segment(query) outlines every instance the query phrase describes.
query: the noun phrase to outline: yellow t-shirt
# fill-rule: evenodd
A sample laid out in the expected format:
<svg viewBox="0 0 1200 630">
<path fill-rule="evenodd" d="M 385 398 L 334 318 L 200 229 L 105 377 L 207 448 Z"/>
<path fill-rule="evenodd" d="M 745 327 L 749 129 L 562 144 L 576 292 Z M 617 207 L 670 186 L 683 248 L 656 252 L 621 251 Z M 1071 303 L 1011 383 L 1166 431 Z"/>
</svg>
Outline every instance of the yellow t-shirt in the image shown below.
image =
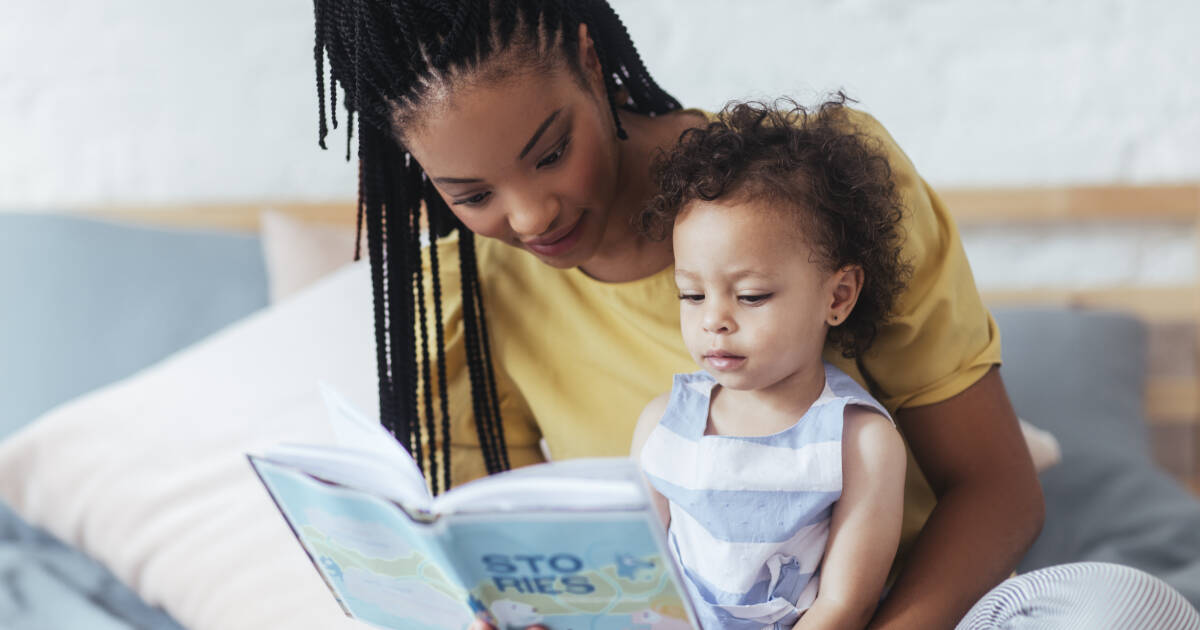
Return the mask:
<svg viewBox="0 0 1200 630">
<path fill-rule="evenodd" d="M 542 461 L 538 438 L 544 436 L 552 459 L 628 454 L 634 425 L 645 403 L 671 388 L 673 374 L 698 369 L 684 348 L 679 325 L 679 308 L 672 267 L 631 283 L 603 283 L 576 269 L 560 270 L 545 265 L 530 254 L 489 238 L 476 238 L 477 259 L 509 457 L 514 467 Z M 913 265 L 913 276 L 898 302 L 894 318 L 881 329 L 869 353 L 857 361 L 844 359 L 836 348 L 826 348 L 825 357 L 869 389 L 890 411 L 943 401 L 970 387 L 1001 359 L 999 331 L 979 296 L 956 228 L 945 207 L 883 127 L 868 114 L 849 111 L 853 125 L 882 142 L 905 208 L 903 256 Z M 456 238 L 438 243 L 446 329 L 447 377 L 450 401 L 452 482 L 454 486 L 486 474 L 472 417 L 469 381 L 465 365 Z M 900 560 L 931 512 L 935 498 L 909 452 Z"/>
</svg>

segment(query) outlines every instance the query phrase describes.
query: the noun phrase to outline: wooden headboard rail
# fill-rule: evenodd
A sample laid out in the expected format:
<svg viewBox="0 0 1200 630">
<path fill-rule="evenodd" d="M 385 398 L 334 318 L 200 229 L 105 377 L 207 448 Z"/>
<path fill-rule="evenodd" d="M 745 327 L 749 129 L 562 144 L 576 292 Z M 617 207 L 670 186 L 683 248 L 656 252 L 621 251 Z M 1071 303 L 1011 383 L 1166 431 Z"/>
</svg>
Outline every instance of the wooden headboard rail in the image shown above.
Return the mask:
<svg viewBox="0 0 1200 630">
<path fill-rule="evenodd" d="M 1000 188 L 946 189 L 936 191 L 960 225 L 1023 223 L 1064 223 L 1109 221 L 1196 224 L 1200 218 L 1200 184 L 1163 186 L 1103 186 L 1048 188 Z"/>
<path fill-rule="evenodd" d="M 1066 222 L 1142 222 L 1200 224 L 1200 184 L 1163 186 L 1105 186 L 1038 188 L 943 188 L 935 190 L 961 225 Z M 318 222 L 353 225 L 356 219 L 354 201 L 347 199 L 321 202 L 274 200 L 140 206 L 105 206 L 86 209 L 85 214 L 164 225 L 251 230 L 257 229 L 259 212 L 269 207 L 296 217 Z"/>
<path fill-rule="evenodd" d="M 350 200 L 325 202 L 293 201 L 271 201 L 187 204 L 124 206 L 107 206 L 90 209 L 77 213 L 84 216 L 93 216 L 120 221 L 167 227 L 194 229 L 210 229 L 255 232 L 259 227 L 261 213 L 267 210 L 274 210 L 295 218 L 313 222 L 354 226 L 357 219 L 355 202 Z"/>
</svg>

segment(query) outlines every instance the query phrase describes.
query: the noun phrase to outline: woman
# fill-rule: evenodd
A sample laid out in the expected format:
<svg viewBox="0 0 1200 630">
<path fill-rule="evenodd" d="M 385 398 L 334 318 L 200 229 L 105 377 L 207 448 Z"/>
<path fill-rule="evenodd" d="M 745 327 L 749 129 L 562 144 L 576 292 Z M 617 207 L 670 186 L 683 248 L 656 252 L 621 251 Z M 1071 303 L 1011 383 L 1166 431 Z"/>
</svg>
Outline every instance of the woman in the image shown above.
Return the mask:
<svg viewBox="0 0 1200 630">
<path fill-rule="evenodd" d="M 324 59 L 329 60 L 331 110 L 341 83 L 350 130 L 359 118 L 360 220 L 365 220 L 374 285 L 382 420 L 425 466 L 435 491 L 488 473 L 541 460 L 540 436 L 554 458 L 626 453 L 638 410 L 690 362 L 680 341 L 669 245 L 638 237 L 629 222 L 652 192 L 650 170 L 655 152 L 671 147 L 684 129 L 706 123 L 702 112 L 684 110 L 650 78 L 618 18 L 603 0 L 561 0 L 545 2 L 316 0 L 316 55 L 322 146 L 326 137 Z M 878 334 L 875 354 L 852 363 L 829 351 L 825 357 L 864 384 L 893 412 L 911 451 L 905 501 L 905 525 L 893 586 L 875 614 L 872 628 L 951 628 L 979 598 L 1007 577 L 1040 530 L 1043 512 L 1040 488 L 998 371 L 1000 338 L 976 291 L 956 231 L 941 203 L 879 124 L 859 113 L 854 122 L 882 143 L 905 207 L 905 253 L 914 271 L 893 323 Z M 1100 618 L 1154 624 L 1187 606 L 1180 596 L 1147 575 L 1109 565 L 1072 565 L 1070 570 L 1051 569 L 1005 583 L 964 622 L 989 625 L 1013 616 L 1079 615 L 1072 602 L 1107 601 Z M 1144 587 L 1164 596 L 1155 608 L 1110 595 Z M 425 225 L 443 239 L 422 256 L 419 237 Z"/>
</svg>

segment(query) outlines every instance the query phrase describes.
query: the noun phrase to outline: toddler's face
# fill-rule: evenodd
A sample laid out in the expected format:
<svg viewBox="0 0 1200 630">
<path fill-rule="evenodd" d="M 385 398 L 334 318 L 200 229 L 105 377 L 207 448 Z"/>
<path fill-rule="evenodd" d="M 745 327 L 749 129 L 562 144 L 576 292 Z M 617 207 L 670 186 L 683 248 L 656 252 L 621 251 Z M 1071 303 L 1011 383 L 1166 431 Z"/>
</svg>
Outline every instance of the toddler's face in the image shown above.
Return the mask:
<svg viewBox="0 0 1200 630">
<path fill-rule="evenodd" d="M 758 206 L 757 202 L 724 203 L 695 201 L 676 220 L 673 232 L 676 283 L 679 289 L 682 336 L 693 359 L 724 386 L 736 390 L 759 390 L 786 386 L 792 380 L 809 376 L 812 370 L 823 370 L 820 361 L 834 298 L 833 275 L 822 269 L 814 252 L 782 213 Z"/>
</svg>

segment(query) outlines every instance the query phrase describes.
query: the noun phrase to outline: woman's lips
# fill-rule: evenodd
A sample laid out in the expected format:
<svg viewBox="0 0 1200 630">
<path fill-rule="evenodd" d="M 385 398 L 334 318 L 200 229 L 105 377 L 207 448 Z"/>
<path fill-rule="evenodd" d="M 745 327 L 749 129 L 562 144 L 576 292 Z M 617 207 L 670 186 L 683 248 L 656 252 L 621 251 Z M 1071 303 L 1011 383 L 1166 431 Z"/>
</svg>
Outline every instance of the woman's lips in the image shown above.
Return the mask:
<svg viewBox="0 0 1200 630">
<path fill-rule="evenodd" d="M 715 369 L 719 371 L 729 371 L 739 368 L 746 360 L 745 356 L 736 355 L 725 352 L 710 352 L 703 355 L 704 360 Z"/>
<path fill-rule="evenodd" d="M 535 253 L 545 256 L 551 257 L 560 255 L 570 250 L 577 242 L 582 233 L 583 215 L 581 214 L 574 224 L 564 232 L 542 239 L 538 239 L 524 242 L 525 247 Z"/>
</svg>

